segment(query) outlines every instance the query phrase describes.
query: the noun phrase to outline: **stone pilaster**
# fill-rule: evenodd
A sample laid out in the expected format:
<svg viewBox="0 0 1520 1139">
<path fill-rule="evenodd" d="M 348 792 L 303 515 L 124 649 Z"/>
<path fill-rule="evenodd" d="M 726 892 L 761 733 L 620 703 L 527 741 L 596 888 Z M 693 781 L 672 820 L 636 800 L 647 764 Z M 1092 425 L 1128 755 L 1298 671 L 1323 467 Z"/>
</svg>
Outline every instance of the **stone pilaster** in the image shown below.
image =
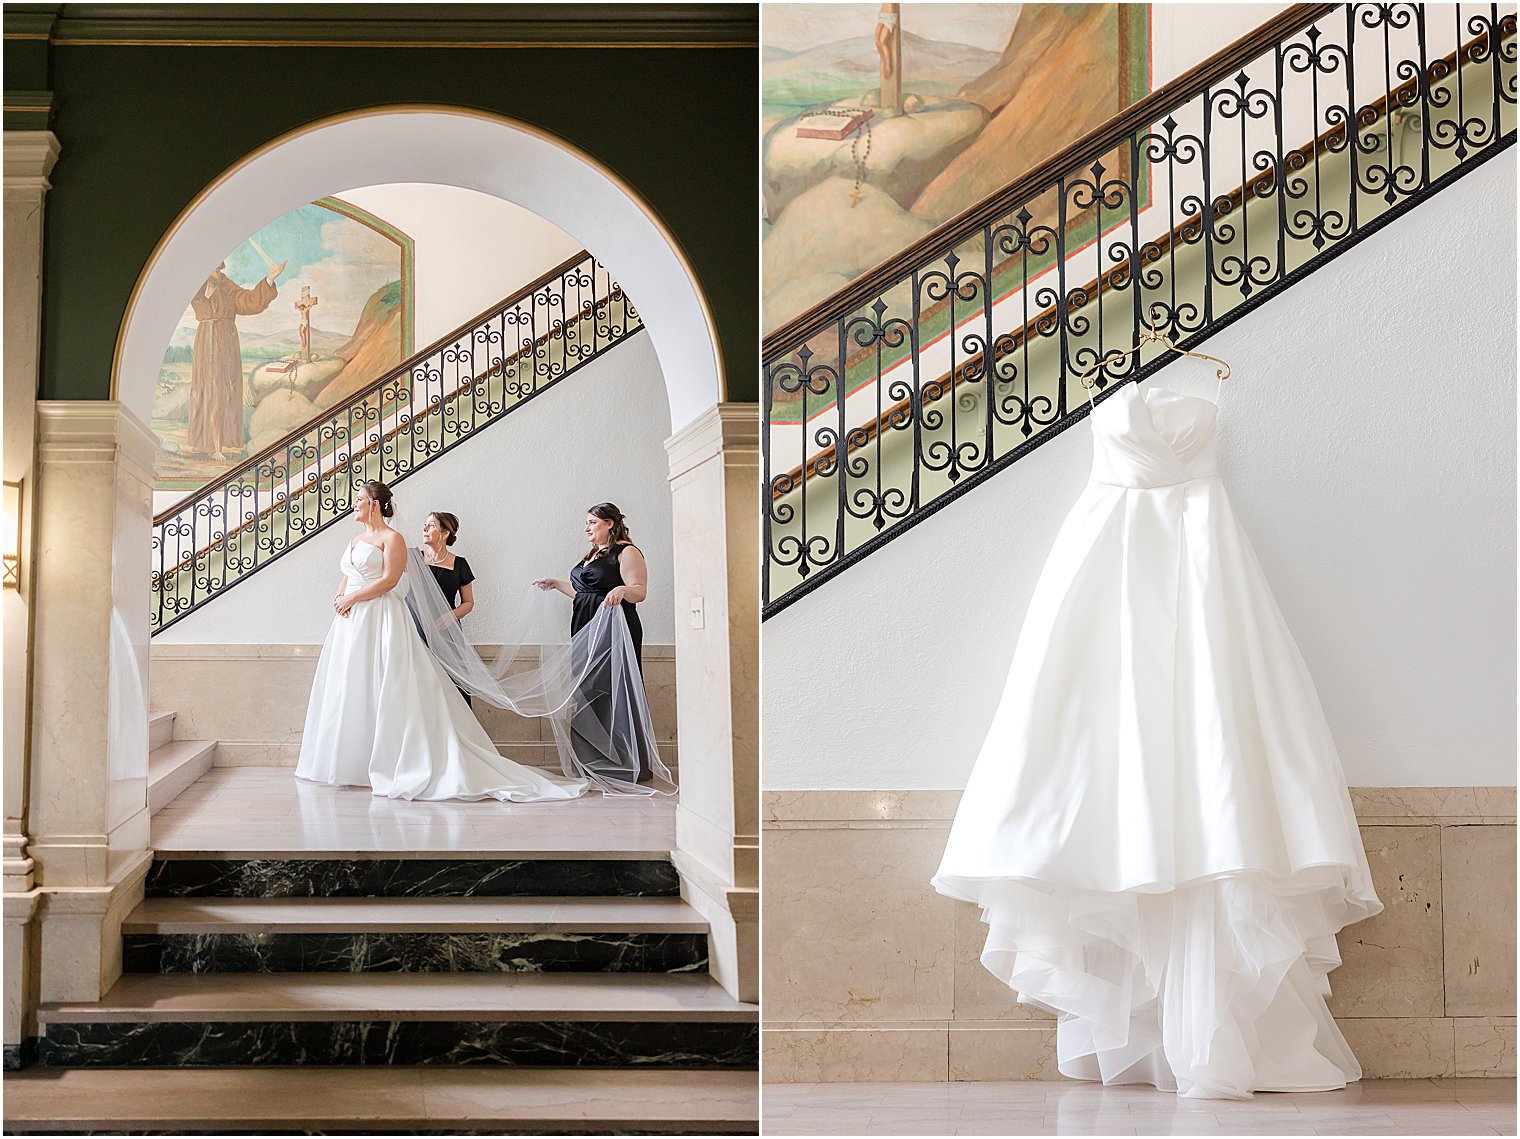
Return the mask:
<svg viewBox="0 0 1520 1139">
<path fill-rule="evenodd" d="M 3 747 L 5 824 L 3 837 L 5 990 L 3 1036 L 7 1066 L 20 1060 L 25 1042 L 35 1034 L 34 919 L 37 907 L 32 860 L 28 855 L 27 790 L 32 679 L 31 654 L 34 592 L 32 512 L 35 499 L 35 405 L 38 386 L 43 214 L 49 176 L 60 151 L 57 138 L 49 131 L 6 131 L 4 135 L 4 482 L 21 484 L 21 518 L 5 523 L 19 527 L 22 574 L 18 590 L 3 592 L 4 684 Z"/>
<path fill-rule="evenodd" d="M 676 864 L 687 900 L 707 917 L 712 929 L 713 975 L 736 998 L 755 1001 L 758 994 L 758 526 L 757 507 L 759 424 L 754 404 L 719 404 L 666 441 L 670 462 L 675 560 L 678 737 L 681 741 L 681 799 L 678 811 Z"/>
<path fill-rule="evenodd" d="M 154 436 L 131 411 L 116 401 L 46 401 L 38 403 L 35 632 L 29 808 L 30 851 L 40 892 L 40 1000 L 96 1000 L 119 974 L 120 920 L 139 896 L 150 857 L 147 807 L 149 587 Z"/>
</svg>

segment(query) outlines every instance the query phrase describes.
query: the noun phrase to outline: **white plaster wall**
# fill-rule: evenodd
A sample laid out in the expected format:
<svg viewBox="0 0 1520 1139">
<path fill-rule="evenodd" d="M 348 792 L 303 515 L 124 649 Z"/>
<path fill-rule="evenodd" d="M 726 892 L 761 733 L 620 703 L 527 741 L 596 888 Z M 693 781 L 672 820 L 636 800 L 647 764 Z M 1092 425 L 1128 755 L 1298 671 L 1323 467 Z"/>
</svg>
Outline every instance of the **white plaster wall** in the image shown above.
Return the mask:
<svg viewBox="0 0 1520 1139">
<path fill-rule="evenodd" d="M 1151 5 L 1151 89 L 1159 88 L 1268 21 L 1290 5 L 1277 3 L 1173 3 Z"/>
<path fill-rule="evenodd" d="M 623 508 L 650 568 L 650 598 L 639 607 L 647 644 L 673 644 L 672 523 L 664 441 L 670 434 L 670 416 L 664 380 L 648 333 L 640 333 L 395 486 L 398 525 L 418 545 L 426 512 L 443 509 L 461 517 L 461 533 L 454 550 L 467 556 L 477 575 L 475 611 L 465 620 L 466 633 L 476 643 L 498 643 L 520 617 L 525 602 L 555 615 L 555 628 L 568 623 L 568 599 L 531 592 L 526 583 L 542 575 L 564 578 L 585 551 L 584 508 L 608 499 Z M 360 528 L 346 520 L 328 528 L 153 639 L 155 644 L 321 643 L 332 620 L 331 599 L 338 583 L 338 558 Z"/>
<path fill-rule="evenodd" d="M 372 212 L 409 235 L 415 241 L 415 345 L 419 350 L 581 250 L 581 245 L 558 227 L 521 206 L 481 192 L 453 186 L 399 182 L 340 191 L 334 196 Z"/>
<path fill-rule="evenodd" d="M 1351 785 L 1513 785 L 1515 781 L 1516 415 L 1515 156 L 1503 154 L 1209 341 L 1205 348 L 1233 364 L 1220 426 L 1223 477 L 1317 684 Z M 1087 478 L 1092 446 L 1085 423 L 1059 437 L 762 625 L 763 786 L 769 789 L 963 788 L 997 703 L 1032 588 L 1059 524 Z M 1149 382 L 1212 396 L 1204 365 L 1183 359 Z"/>
</svg>

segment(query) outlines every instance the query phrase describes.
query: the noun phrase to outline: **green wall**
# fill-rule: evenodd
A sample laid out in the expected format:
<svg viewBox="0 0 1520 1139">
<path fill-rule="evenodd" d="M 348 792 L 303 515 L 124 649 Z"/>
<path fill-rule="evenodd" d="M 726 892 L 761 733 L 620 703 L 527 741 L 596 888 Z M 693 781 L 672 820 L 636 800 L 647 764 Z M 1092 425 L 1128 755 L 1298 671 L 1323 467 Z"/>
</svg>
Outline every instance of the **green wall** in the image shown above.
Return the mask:
<svg viewBox="0 0 1520 1139">
<path fill-rule="evenodd" d="M 386 48 L 73 45 L 52 46 L 53 128 L 62 146 L 46 208 L 41 399 L 107 399 L 114 346 L 131 290 L 158 240 L 193 197 L 231 164 L 268 141 L 305 123 L 339 113 L 394 103 L 439 103 L 496 112 L 550 131 L 601 161 L 640 193 L 674 234 L 699 276 L 718 324 L 730 400 L 756 400 L 758 246 L 756 232 L 758 53 L 753 47 Z"/>
</svg>

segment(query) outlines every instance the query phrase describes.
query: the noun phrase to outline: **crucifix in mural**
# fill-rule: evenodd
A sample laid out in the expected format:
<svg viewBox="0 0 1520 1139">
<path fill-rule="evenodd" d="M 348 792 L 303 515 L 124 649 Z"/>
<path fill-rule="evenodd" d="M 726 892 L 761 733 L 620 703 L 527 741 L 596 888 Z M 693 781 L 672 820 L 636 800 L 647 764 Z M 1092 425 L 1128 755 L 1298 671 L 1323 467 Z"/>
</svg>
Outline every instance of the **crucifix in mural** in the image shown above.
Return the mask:
<svg viewBox="0 0 1520 1139">
<path fill-rule="evenodd" d="M 259 229 L 230 252 L 208 251 L 217 268 L 191 298 L 163 358 L 154 405 L 153 428 L 160 441 L 156 486 L 160 510 L 182 492 L 193 491 L 357 391 L 407 358 L 413 350 L 413 239 L 376 216 L 334 197 L 297 208 Z"/>
<path fill-rule="evenodd" d="M 855 278 L 1028 170 L 1061 144 L 1075 139 L 1149 91 L 1149 5 L 1140 4 L 839 3 L 835 4 L 766 4 L 762 28 L 763 289 L 765 326 L 772 329 L 844 287 Z"/>
</svg>

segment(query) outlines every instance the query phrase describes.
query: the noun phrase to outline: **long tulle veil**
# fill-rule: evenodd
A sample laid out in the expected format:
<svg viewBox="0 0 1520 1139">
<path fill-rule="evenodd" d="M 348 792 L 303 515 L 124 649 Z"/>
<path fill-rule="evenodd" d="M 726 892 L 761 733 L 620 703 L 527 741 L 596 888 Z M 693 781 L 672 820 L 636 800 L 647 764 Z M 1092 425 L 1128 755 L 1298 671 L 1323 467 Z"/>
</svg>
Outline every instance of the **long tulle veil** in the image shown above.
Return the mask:
<svg viewBox="0 0 1520 1139">
<path fill-rule="evenodd" d="M 536 654 L 521 642 L 528 615 L 551 602 L 530 586 L 514 610 L 515 619 L 499 651 L 488 663 L 466 639 L 452 607 L 418 549 L 408 546 L 406 568 L 395 590 L 408 605 L 431 652 L 450 680 L 474 697 L 521 716 L 549 719 L 562 769 L 567 776 L 586 779 L 606 794 L 662 795 L 671 793 L 675 781 L 659 755 L 638 660 L 622 606 L 601 607 L 592 621 L 562 643 L 541 643 Z M 559 610 L 560 628 L 565 628 L 565 614 Z"/>
</svg>

